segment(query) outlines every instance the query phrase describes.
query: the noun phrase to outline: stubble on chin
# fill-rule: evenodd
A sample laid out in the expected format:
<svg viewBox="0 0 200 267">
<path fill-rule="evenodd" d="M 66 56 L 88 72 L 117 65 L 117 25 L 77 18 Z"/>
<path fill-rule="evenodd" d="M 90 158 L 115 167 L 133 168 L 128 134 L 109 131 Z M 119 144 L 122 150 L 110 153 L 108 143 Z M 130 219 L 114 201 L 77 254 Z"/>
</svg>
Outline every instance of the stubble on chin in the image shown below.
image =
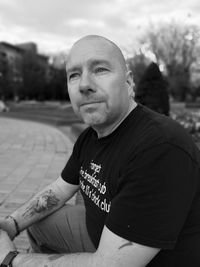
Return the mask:
<svg viewBox="0 0 200 267">
<path fill-rule="evenodd" d="M 85 124 L 89 125 L 90 126 L 98 125 L 99 124 L 103 121 L 102 117 L 98 116 L 94 114 L 85 114 L 81 116 L 81 117 Z"/>
<path fill-rule="evenodd" d="M 105 111 L 103 110 L 104 111 L 92 112 L 84 112 L 80 113 L 80 115 L 81 119 L 85 122 L 84 123 L 90 126 L 100 125 L 104 123 L 106 121 L 107 117 L 107 115 Z"/>
<path fill-rule="evenodd" d="M 100 124 L 106 120 L 106 114 L 107 112 L 105 106 L 99 105 L 101 106 L 95 107 L 88 107 L 84 106 L 80 107 L 79 108 L 77 111 L 78 114 L 77 114 L 80 119 L 85 123 L 90 126 L 91 126 L 95 125 Z"/>
</svg>

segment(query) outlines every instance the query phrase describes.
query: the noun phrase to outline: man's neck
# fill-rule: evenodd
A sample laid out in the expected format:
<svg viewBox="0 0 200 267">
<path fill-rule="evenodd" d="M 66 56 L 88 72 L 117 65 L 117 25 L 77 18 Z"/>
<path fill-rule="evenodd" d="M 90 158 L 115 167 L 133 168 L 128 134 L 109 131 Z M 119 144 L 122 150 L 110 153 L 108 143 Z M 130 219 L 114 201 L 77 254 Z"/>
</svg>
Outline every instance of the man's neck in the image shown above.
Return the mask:
<svg viewBox="0 0 200 267">
<path fill-rule="evenodd" d="M 115 124 L 108 128 L 101 130 L 103 129 L 98 129 L 95 127 L 92 128 L 96 131 L 96 132 L 99 139 L 105 137 L 109 135 L 116 130 L 119 126 L 131 112 L 132 110 L 136 108 L 137 104 L 136 102 L 132 101 L 130 104 L 129 108 L 123 117 Z"/>
</svg>

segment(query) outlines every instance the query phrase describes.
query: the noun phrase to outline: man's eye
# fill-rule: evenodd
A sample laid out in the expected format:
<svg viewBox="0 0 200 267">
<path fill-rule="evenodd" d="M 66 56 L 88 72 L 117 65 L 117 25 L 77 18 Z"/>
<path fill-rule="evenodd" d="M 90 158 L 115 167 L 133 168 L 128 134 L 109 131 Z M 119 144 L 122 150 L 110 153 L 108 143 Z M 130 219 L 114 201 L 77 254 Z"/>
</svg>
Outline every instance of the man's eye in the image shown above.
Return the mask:
<svg viewBox="0 0 200 267">
<path fill-rule="evenodd" d="M 97 73 L 101 73 L 109 71 L 105 68 L 103 67 L 99 67 L 95 69 L 96 74 Z"/>
<path fill-rule="evenodd" d="M 69 80 L 74 80 L 78 78 L 79 78 L 80 74 L 79 76 L 79 73 L 74 73 L 69 75 Z"/>
</svg>

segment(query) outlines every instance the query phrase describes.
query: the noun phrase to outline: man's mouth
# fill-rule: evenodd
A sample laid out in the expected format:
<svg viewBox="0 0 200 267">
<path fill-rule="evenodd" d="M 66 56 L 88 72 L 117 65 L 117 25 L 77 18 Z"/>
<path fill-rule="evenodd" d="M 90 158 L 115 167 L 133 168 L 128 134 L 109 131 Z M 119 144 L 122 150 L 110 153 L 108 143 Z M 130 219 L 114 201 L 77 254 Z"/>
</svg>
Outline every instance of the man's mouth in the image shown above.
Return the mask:
<svg viewBox="0 0 200 267">
<path fill-rule="evenodd" d="M 89 106 L 92 105 L 90 106 L 102 103 L 102 101 L 87 101 L 89 102 L 84 102 L 80 104 L 80 107 L 85 106 Z"/>
</svg>

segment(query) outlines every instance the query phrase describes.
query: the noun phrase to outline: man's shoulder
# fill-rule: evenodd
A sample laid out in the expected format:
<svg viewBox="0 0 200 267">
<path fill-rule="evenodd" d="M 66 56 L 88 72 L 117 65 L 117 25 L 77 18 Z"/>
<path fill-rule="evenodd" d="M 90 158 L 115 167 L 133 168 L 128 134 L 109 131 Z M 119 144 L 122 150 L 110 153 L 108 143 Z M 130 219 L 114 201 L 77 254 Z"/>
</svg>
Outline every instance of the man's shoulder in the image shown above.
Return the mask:
<svg viewBox="0 0 200 267">
<path fill-rule="evenodd" d="M 163 137 L 165 141 L 171 142 L 175 138 L 180 138 L 180 136 L 189 140 L 191 140 L 192 139 L 190 133 L 189 135 L 185 129 L 184 129 L 182 125 L 181 125 L 170 117 L 167 116 L 153 111 L 143 106 L 142 109 L 144 120 L 143 125 L 144 123 L 144 127 L 146 127 L 146 131 L 148 132 L 148 130 L 154 132 L 152 133 Z"/>
<path fill-rule="evenodd" d="M 135 143 L 139 150 L 145 150 L 153 146 L 159 145 L 165 143 L 175 146 L 189 153 L 190 153 L 197 148 L 191 136 L 179 123 L 175 121 L 171 118 L 165 115 L 160 114 L 140 105 L 140 109 L 138 113 L 138 119 L 137 123 L 133 126 L 131 131 L 134 137 L 131 142 Z"/>
</svg>

